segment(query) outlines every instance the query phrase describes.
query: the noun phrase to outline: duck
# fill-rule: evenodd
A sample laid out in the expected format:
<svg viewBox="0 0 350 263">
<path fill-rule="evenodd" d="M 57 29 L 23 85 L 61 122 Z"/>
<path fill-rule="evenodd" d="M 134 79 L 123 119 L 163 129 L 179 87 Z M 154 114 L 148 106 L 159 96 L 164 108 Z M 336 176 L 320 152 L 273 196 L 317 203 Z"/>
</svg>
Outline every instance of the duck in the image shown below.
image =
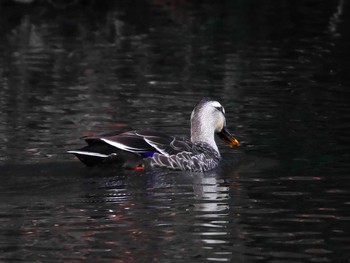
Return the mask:
<svg viewBox="0 0 350 263">
<path fill-rule="evenodd" d="M 198 172 L 204 172 L 216 168 L 219 164 L 221 157 L 218 147 L 215 140 L 215 135 L 232 147 L 236 147 L 239 143 L 226 126 L 225 112 L 224 108 L 218 101 L 211 98 L 204 98 L 197 103 L 192 112 L 190 120 L 191 124 L 191 134 L 190 139 L 181 138 L 176 136 L 172 136 L 158 131 L 146 130 L 135 130 L 124 132 L 113 131 L 101 133 L 91 136 L 86 136 L 81 138 L 88 144 L 79 150 L 69 150 L 68 153 L 73 154 L 83 163 L 87 166 L 100 166 L 110 164 L 117 164 L 126 169 L 141 170 L 153 168 L 163 168 L 175 170 Z"/>
</svg>

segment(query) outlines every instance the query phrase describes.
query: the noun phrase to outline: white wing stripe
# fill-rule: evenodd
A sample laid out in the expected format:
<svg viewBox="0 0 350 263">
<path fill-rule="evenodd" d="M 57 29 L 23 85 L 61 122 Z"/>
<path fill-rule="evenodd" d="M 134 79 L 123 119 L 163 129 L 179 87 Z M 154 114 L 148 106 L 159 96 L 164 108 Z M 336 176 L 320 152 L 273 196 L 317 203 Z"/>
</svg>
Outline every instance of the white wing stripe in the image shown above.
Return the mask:
<svg viewBox="0 0 350 263">
<path fill-rule="evenodd" d="M 142 152 L 145 150 L 138 148 L 130 147 L 121 143 L 110 140 L 109 139 L 101 138 L 101 140 L 108 144 L 117 148 L 121 150 L 123 150 L 131 152 Z"/>
<path fill-rule="evenodd" d="M 153 147 L 159 152 L 163 155 L 167 156 L 168 158 L 169 154 L 157 146 L 157 144 L 156 144 L 150 140 L 144 137 L 144 139 L 147 143 Z"/>
<path fill-rule="evenodd" d="M 97 157 L 106 158 L 109 156 L 107 155 L 94 152 L 78 151 L 66 151 L 69 153 L 73 154 L 77 154 L 91 156 Z"/>
</svg>

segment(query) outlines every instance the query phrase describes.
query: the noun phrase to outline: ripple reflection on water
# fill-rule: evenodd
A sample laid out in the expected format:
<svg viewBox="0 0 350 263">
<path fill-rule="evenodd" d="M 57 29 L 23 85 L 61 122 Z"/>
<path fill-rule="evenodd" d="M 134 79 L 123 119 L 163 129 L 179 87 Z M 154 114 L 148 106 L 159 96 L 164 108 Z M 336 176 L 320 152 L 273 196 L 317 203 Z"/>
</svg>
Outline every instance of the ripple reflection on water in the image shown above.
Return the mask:
<svg viewBox="0 0 350 263">
<path fill-rule="evenodd" d="M 224 1 L 220 4 L 179 1 L 173 5 L 164 5 L 162 1 L 150 1 L 135 7 L 123 1 L 85 5 L 74 4 L 60 11 L 51 6 L 31 5 L 14 10 L 9 9 L 10 4 L 1 6 L 2 28 L 0 63 L 0 177 L 0 261 L 61 261 L 180 262 L 227 261 L 236 262 L 259 261 L 284 262 L 288 261 L 329 262 L 349 259 L 349 149 L 348 122 L 350 114 L 348 101 L 349 67 L 348 7 L 343 0 L 328 3 L 323 1 L 266 3 L 253 1 Z M 224 158 L 218 170 L 205 174 L 159 171 L 150 172 L 86 169 L 65 153 L 67 149 L 79 147 L 81 143 L 77 138 L 87 133 L 113 129 L 152 128 L 182 136 L 189 134 L 189 118 L 193 105 L 204 96 L 216 96 L 226 108 L 228 126 L 234 131 L 242 146 L 233 150 L 218 143 Z"/>
</svg>

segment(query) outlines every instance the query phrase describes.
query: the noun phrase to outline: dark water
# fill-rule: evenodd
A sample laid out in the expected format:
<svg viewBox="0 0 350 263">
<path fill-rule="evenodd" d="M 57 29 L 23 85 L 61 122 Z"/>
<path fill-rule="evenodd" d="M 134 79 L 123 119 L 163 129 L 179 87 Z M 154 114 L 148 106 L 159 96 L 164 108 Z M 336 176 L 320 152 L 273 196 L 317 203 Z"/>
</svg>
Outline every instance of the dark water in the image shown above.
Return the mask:
<svg viewBox="0 0 350 263">
<path fill-rule="evenodd" d="M 290 1 L 189 1 L 181 0 L 173 1 L 67 1 L 54 5 L 48 1 L 37 1 L 27 4 L 4 1 L 0 3 L 0 177 L 0 261 L 135 262 L 350 262 L 350 149 L 349 145 L 350 113 L 349 103 L 350 67 L 350 5 L 345 1 L 328 0 Z M 79 137 L 90 132 L 118 129 L 152 128 L 183 136 L 189 134 L 189 115 L 195 103 L 204 96 L 216 97 L 225 106 L 228 125 L 242 143 L 240 147 L 231 150 L 220 143 L 223 160 L 219 168 L 204 174 L 158 170 L 145 172 L 107 169 L 87 169 L 64 151 L 81 146 Z"/>
</svg>

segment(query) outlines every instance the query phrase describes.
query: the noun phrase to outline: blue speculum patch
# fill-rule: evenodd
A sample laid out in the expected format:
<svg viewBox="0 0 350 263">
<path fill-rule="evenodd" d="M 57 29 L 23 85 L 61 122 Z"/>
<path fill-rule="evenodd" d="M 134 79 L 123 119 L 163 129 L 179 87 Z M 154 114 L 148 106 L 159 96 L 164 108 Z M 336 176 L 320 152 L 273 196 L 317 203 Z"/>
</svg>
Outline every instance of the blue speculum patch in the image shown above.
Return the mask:
<svg viewBox="0 0 350 263">
<path fill-rule="evenodd" d="M 147 152 L 143 152 L 142 155 L 144 155 L 146 157 L 153 157 L 153 156 L 155 152 L 156 151 L 149 151 Z"/>
</svg>

